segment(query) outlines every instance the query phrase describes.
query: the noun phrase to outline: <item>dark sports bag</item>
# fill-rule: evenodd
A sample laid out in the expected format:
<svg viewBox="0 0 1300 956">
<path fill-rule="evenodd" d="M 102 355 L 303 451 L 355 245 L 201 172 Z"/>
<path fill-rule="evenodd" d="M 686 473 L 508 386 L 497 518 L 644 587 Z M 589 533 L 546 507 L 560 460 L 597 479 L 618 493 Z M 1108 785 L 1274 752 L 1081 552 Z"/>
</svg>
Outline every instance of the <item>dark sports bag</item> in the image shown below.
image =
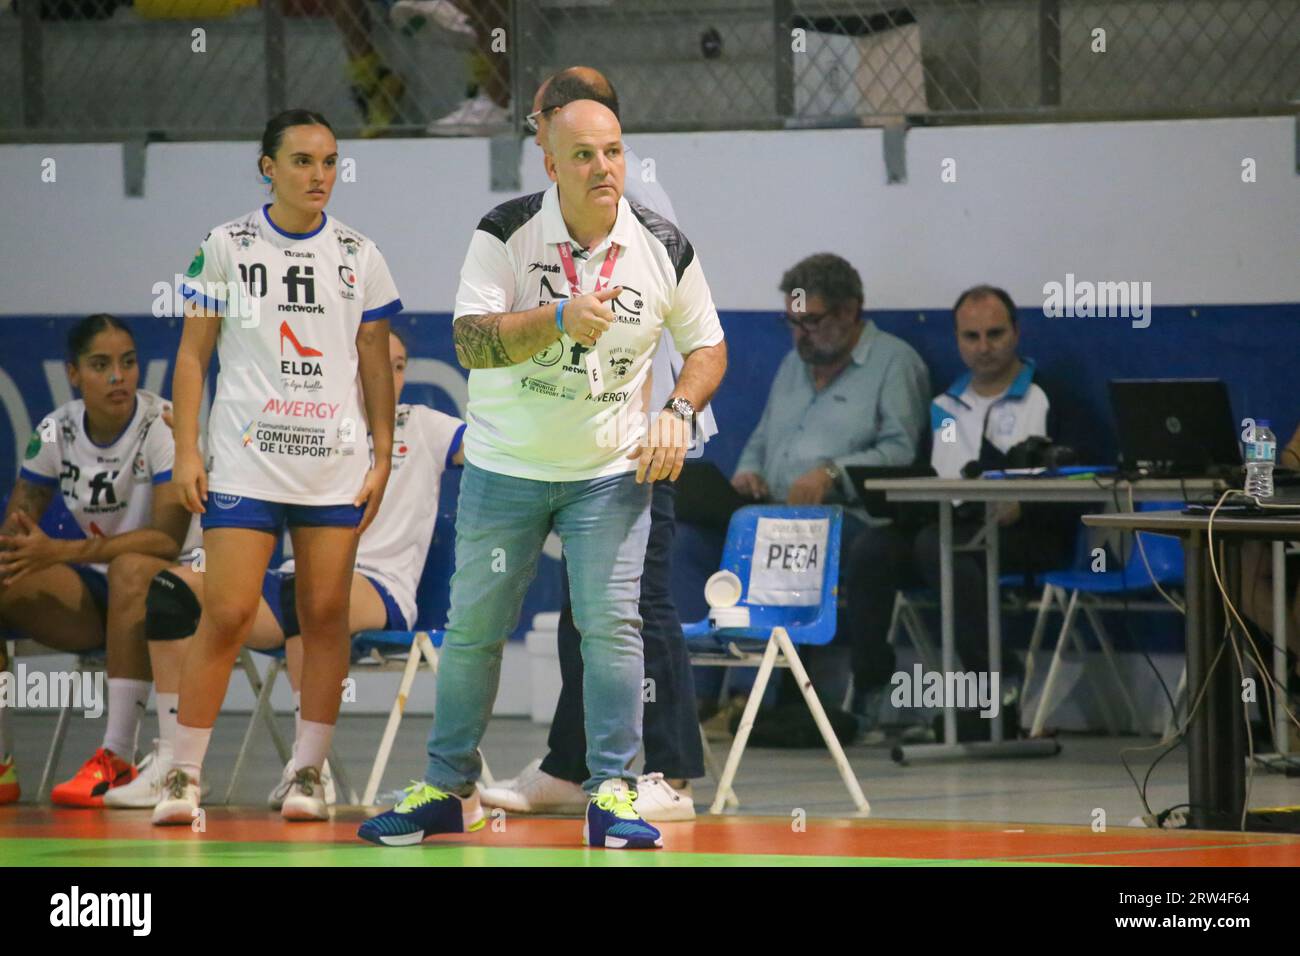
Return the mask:
<svg viewBox="0 0 1300 956">
<path fill-rule="evenodd" d="M 749 744 L 756 747 L 791 749 L 824 748 L 825 743 L 805 702 L 800 701 L 759 712 L 749 739 Z M 837 737 L 841 744 L 850 744 L 858 733 L 858 722 L 850 713 L 836 708 L 826 708 L 827 716 Z M 733 736 L 738 729 L 742 714 L 736 713 L 729 724 Z"/>
</svg>

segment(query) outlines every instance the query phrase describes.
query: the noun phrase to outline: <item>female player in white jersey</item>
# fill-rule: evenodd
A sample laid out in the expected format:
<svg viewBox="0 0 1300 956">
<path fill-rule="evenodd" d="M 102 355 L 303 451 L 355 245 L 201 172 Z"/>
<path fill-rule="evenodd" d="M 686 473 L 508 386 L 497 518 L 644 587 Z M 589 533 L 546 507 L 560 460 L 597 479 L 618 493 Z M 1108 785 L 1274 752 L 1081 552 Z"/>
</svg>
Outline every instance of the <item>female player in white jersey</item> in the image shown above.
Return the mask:
<svg viewBox="0 0 1300 956">
<path fill-rule="evenodd" d="M 105 647 L 106 634 L 143 625 L 143 605 L 136 620 L 126 620 L 110 588 L 125 558 L 143 555 L 163 565 L 177 559 L 191 520 L 170 480 L 173 467 L 173 434 L 161 417 L 165 403 L 155 393 L 137 389 L 139 374 L 134 338 L 125 322 L 101 313 L 80 321 L 68 335 L 67 375 L 81 397 L 62 405 L 43 419 L 32 434 L 0 530 L 0 627 L 65 652 L 82 652 Z M 149 660 L 138 641 L 133 652 L 108 654 L 109 722 L 102 745 L 73 778 L 53 788 L 54 802 L 72 806 L 98 806 L 109 788 L 132 781 L 136 727 L 149 693 Z M 57 493 L 83 535 L 78 539 L 49 538 L 38 525 Z M 0 708 L 0 804 L 18 800 L 20 794 L 4 717 Z"/>
<path fill-rule="evenodd" d="M 446 468 L 462 466 L 464 421 L 420 404 L 398 404 L 396 410 L 391 476 L 385 495 L 385 506 L 358 542 L 347 629 L 351 633 L 370 629 L 409 630 L 417 622 L 416 592 L 437 520 L 441 478 Z M 140 766 L 138 779 L 107 794 L 104 806 L 120 808 L 155 807 L 162 794 L 163 774 L 173 752 L 175 720 L 164 717 L 164 705 L 174 700 L 186 649 L 198 623 L 206 575 L 184 566 L 171 568 L 141 582 L 148 594 L 145 630 L 159 699 L 160 732 L 157 756 Z M 302 645 L 294 606 L 295 562 L 291 560 L 265 574 L 259 606 L 247 642 L 253 648 L 270 651 L 284 646 L 297 712 L 301 672 Z M 396 396 L 402 391 L 409 352 L 397 331 L 391 332 L 389 348 Z M 295 794 L 296 813 L 323 819 L 328 815 L 322 793 Z M 271 809 L 281 810 L 296 777 L 291 759 L 270 798 Z"/>
<path fill-rule="evenodd" d="M 176 457 L 174 476 L 188 509 L 203 516 L 207 603 L 183 664 L 174 752 L 153 823 L 190 823 L 198 807 L 201 766 L 236 657 L 254 622 L 265 572 L 283 527 L 288 526 L 297 560 L 297 611 L 304 643 L 302 716 L 295 742 L 295 781 L 283 813 L 294 819 L 298 793 L 309 807 L 331 741 L 349 661 L 349 597 L 357 542 L 380 506 L 391 468 L 394 398 L 388 355 L 389 319 L 402 307 L 384 259 L 370 239 L 325 215 L 338 161 L 336 139 L 323 115 L 293 109 L 271 118 L 262 137 L 259 169 L 271 185 L 275 200 L 208 233 L 191 265 L 182 291 L 188 302 L 174 378 Z M 207 432 L 210 467 L 205 469 L 198 447 L 200 394 L 214 346 L 219 350 L 220 370 Z M 373 463 L 367 447 L 367 421 L 373 445 Z"/>
</svg>

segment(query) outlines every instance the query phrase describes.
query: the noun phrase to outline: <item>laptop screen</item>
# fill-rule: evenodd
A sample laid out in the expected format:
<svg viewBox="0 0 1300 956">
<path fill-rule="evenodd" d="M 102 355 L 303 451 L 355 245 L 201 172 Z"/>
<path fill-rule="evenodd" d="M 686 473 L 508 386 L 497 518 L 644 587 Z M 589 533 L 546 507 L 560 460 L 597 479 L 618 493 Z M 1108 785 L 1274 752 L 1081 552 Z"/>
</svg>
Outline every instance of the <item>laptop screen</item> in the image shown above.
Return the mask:
<svg viewBox="0 0 1300 956">
<path fill-rule="evenodd" d="M 1110 381 L 1110 397 L 1118 433 L 1121 467 L 1127 471 L 1145 469 L 1158 474 L 1192 476 L 1241 467 L 1241 456 L 1236 427 L 1225 382 L 1217 379 L 1118 379 Z"/>
</svg>

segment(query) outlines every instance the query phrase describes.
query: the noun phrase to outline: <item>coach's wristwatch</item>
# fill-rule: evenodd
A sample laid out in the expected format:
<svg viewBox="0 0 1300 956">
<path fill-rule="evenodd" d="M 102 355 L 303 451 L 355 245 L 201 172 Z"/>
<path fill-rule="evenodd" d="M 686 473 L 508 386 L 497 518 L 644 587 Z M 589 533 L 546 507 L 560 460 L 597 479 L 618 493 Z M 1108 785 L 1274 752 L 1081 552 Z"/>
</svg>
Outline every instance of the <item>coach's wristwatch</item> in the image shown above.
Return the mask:
<svg viewBox="0 0 1300 956">
<path fill-rule="evenodd" d="M 680 419 L 692 424 L 694 423 L 696 412 L 692 403 L 687 399 L 683 397 L 678 397 L 672 399 L 664 406 L 665 410 L 670 410 Z"/>
<path fill-rule="evenodd" d="M 822 466 L 824 473 L 828 476 L 835 487 L 839 487 L 843 476 L 843 470 L 832 460 L 827 459 L 822 462 Z"/>
</svg>

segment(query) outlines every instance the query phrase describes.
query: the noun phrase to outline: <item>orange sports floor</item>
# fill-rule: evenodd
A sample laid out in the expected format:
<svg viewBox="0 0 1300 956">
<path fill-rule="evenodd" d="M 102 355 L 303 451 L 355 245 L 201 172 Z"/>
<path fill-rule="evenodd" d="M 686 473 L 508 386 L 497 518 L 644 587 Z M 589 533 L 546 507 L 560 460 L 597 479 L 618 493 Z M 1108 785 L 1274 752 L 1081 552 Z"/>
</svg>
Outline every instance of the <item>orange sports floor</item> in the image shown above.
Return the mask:
<svg viewBox="0 0 1300 956">
<path fill-rule="evenodd" d="M 374 865 L 523 866 L 649 865 L 712 866 L 783 865 L 964 866 L 1082 865 L 1101 866 L 1300 866 L 1300 836 L 1285 834 L 1149 830 L 1113 827 L 1098 833 L 1088 827 L 813 818 L 798 832 L 791 819 L 747 816 L 701 817 L 692 823 L 663 824 L 665 850 L 636 852 L 591 850 L 581 846 L 581 820 L 504 816 L 473 835 L 434 837 L 415 848 L 382 848 L 363 843 L 354 836 L 364 811 L 342 808 L 329 823 L 287 824 L 269 810 L 216 807 L 207 813 L 202 834 L 187 828 L 153 828 L 146 812 L 104 812 L 13 806 L 0 808 L 0 866 L 370 866 Z"/>
</svg>

